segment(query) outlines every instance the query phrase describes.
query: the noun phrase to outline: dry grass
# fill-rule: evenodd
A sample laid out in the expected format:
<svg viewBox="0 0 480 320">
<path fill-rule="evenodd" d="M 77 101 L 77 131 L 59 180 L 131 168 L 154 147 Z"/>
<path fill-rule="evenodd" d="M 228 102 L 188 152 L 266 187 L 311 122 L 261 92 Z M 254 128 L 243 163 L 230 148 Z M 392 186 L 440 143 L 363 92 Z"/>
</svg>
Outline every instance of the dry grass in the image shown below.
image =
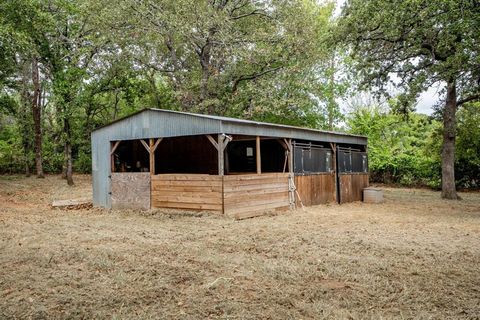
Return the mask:
<svg viewBox="0 0 480 320">
<path fill-rule="evenodd" d="M 443 201 L 436 192 L 414 189 L 386 189 L 386 203 L 379 205 L 355 204 L 320 206 L 284 215 L 235 221 L 208 214 L 178 214 L 160 211 L 139 212 L 129 211 L 120 212 L 97 209 L 72 211 L 52 210 L 48 205 L 53 199 L 80 198 L 90 195 L 89 176 L 77 177 L 77 186 L 70 190 L 57 176 L 41 179 L 4 176 L 0 180 L 0 318 L 39 318 L 188 319 L 215 318 L 238 319 L 319 319 L 323 318 L 378 319 L 392 318 L 439 319 L 480 319 L 480 193 L 462 194 L 463 201 Z"/>
</svg>

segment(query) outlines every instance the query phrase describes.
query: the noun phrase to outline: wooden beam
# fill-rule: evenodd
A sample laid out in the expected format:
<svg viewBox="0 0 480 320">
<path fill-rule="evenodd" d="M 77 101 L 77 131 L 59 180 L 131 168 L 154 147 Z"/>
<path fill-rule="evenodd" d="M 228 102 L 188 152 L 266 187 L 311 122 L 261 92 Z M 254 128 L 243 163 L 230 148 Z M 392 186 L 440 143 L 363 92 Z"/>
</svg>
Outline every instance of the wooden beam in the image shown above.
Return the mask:
<svg viewBox="0 0 480 320">
<path fill-rule="evenodd" d="M 332 159 L 333 163 L 333 167 L 335 186 L 335 201 L 339 203 L 339 197 L 338 182 L 337 165 L 336 144 L 334 143 L 330 143 L 331 148 L 333 153 Z"/>
<path fill-rule="evenodd" d="M 294 178 L 293 154 L 293 150 L 292 143 L 291 139 L 284 139 L 285 143 L 287 147 L 288 162 L 289 178 L 288 176 L 289 182 L 289 193 L 290 205 L 290 209 L 295 209 L 296 205 L 296 199 L 295 194 L 297 193 Z"/>
<path fill-rule="evenodd" d="M 293 163 L 293 150 L 291 138 L 287 140 L 288 154 L 288 163 L 289 173 L 293 175 L 294 168 Z"/>
<path fill-rule="evenodd" d="M 225 150 L 228 144 L 232 139 L 233 141 L 233 138 L 231 136 L 223 135 L 222 134 L 223 138 L 223 149 Z"/>
<path fill-rule="evenodd" d="M 291 139 L 283 139 L 284 142 L 287 150 L 290 152 L 292 152 L 292 150 Z"/>
<path fill-rule="evenodd" d="M 158 138 L 153 147 L 153 148 L 151 147 L 152 152 L 155 152 L 159 144 L 162 140 L 164 138 Z"/>
<path fill-rule="evenodd" d="M 117 141 L 113 143 L 112 141 L 113 145 L 111 147 L 110 155 L 114 155 L 113 154 L 116 150 L 121 141 Z"/>
<path fill-rule="evenodd" d="M 114 153 L 116 150 L 121 141 L 116 141 L 115 143 L 111 142 L 110 161 L 111 159 L 111 172 L 114 172 Z"/>
<path fill-rule="evenodd" d="M 261 174 L 261 153 L 260 142 L 260 138 L 258 135 L 256 138 L 256 162 L 257 174 Z"/>
<path fill-rule="evenodd" d="M 217 148 L 218 154 L 218 175 L 220 176 L 224 176 L 224 149 L 223 144 L 224 138 L 221 133 L 218 136 Z"/>
<path fill-rule="evenodd" d="M 150 150 L 149 154 L 150 170 L 150 174 L 153 175 L 155 174 L 155 151 L 154 153 L 155 142 L 153 138 L 150 138 L 149 141 L 149 150 Z"/>
<path fill-rule="evenodd" d="M 288 147 L 284 140 L 282 139 L 277 139 L 277 141 L 281 144 L 284 149 L 288 151 Z"/>
<path fill-rule="evenodd" d="M 147 152 L 151 153 L 150 152 L 150 148 L 149 146 L 144 140 L 140 139 L 140 141 L 145 148 L 146 148 Z"/>
<path fill-rule="evenodd" d="M 211 135 L 206 135 L 206 136 L 208 139 L 217 150 L 219 150 L 219 145 Z M 222 135 L 219 135 L 219 139 L 220 141 L 220 136 Z"/>
</svg>

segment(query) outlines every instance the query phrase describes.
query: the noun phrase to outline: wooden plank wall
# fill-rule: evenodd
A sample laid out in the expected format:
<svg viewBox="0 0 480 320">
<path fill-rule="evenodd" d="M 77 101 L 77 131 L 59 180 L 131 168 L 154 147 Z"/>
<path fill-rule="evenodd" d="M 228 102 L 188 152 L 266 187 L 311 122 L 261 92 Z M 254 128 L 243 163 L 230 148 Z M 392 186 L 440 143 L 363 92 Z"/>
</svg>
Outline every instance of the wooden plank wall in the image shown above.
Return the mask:
<svg viewBox="0 0 480 320">
<path fill-rule="evenodd" d="M 334 202 L 336 197 L 335 182 L 335 173 L 326 173 L 324 174 L 318 174 L 295 176 L 295 185 L 298 191 L 297 202 L 298 200 L 298 195 L 305 206 L 309 206 L 328 203 L 329 202 Z"/>
<path fill-rule="evenodd" d="M 161 208 L 189 209 L 196 210 L 205 210 L 222 212 L 222 177 L 217 175 L 197 174 L 161 174 L 152 176 L 151 191 L 152 207 Z"/>
<path fill-rule="evenodd" d="M 150 173 L 130 172 L 132 173 L 111 173 L 111 191 L 112 209 L 140 209 L 145 210 L 150 209 Z"/>
<path fill-rule="evenodd" d="M 339 176 L 339 185 L 340 199 L 340 203 L 344 203 L 356 201 L 362 201 L 362 194 L 364 188 L 368 187 L 369 183 L 369 178 L 368 174 L 357 173 L 355 174 L 341 173 Z"/>
<path fill-rule="evenodd" d="M 288 185 L 288 173 L 266 173 L 264 174 L 230 175 L 223 177 L 224 187 L 224 213 L 229 216 L 239 219 L 247 218 L 261 215 L 268 211 L 277 210 L 285 210 L 289 209 Z"/>
</svg>

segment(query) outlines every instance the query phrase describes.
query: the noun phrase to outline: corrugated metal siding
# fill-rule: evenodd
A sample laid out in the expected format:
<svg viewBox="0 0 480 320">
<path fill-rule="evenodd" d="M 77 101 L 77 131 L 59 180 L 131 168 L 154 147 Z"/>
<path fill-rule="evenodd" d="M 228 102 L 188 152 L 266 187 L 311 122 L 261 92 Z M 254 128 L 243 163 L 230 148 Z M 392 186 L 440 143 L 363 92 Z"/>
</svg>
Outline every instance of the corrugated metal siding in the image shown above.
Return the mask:
<svg viewBox="0 0 480 320">
<path fill-rule="evenodd" d="M 110 139 L 107 132 L 103 131 L 92 132 L 92 175 L 93 197 L 93 205 L 109 208 L 111 207 L 111 199 L 109 194 L 110 190 L 110 181 L 109 177 L 110 173 Z"/>
<path fill-rule="evenodd" d="M 221 133 L 221 124 L 219 120 L 208 119 L 193 116 L 188 114 L 166 113 L 162 113 L 158 111 L 146 110 L 146 111 L 99 129 L 93 132 L 107 133 L 111 140 L 121 140 L 144 139 L 154 137 L 170 137 L 190 135 Z"/>
<path fill-rule="evenodd" d="M 298 128 L 294 128 L 287 126 L 280 126 L 269 124 L 218 117 L 203 116 L 185 113 L 148 109 L 131 116 L 96 130 L 92 133 L 92 167 L 93 189 L 93 201 L 94 205 L 111 208 L 110 189 L 110 141 L 182 136 L 205 134 L 216 134 L 220 133 L 275 137 L 282 138 L 352 144 L 366 145 L 368 140 L 364 137 L 356 136 Z"/>
</svg>

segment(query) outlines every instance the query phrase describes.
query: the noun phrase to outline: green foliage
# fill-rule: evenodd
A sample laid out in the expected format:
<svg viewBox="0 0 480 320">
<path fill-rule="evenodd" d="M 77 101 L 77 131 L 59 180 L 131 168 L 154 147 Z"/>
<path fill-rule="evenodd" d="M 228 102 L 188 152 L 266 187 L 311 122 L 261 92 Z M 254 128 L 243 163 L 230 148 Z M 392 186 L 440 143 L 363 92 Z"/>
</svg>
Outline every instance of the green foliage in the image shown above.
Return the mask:
<svg viewBox="0 0 480 320">
<path fill-rule="evenodd" d="M 396 113 L 389 108 L 381 108 L 377 106 L 358 108 L 349 114 L 346 121 L 349 132 L 368 136 L 369 165 L 371 174 L 371 180 L 375 182 L 394 183 L 410 186 L 418 185 L 439 188 L 441 183 L 441 162 L 440 158 L 442 134 L 442 126 L 439 121 L 422 114 L 410 113 L 407 119 L 403 114 Z M 478 188 L 480 184 L 480 124 L 480 104 L 476 103 L 467 106 L 458 111 L 458 135 L 456 153 L 456 182 L 458 187 L 469 188 Z"/>
<path fill-rule="evenodd" d="M 388 110 L 382 110 L 378 107 L 365 107 L 356 110 L 347 116 L 347 125 L 351 133 L 364 135 L 368 136 L 369 165 L 371 173 L 371 178 L 373 182 L 396 183 L 409 186 L 416 185 L 427 185 L 433 187 L 439 187 L 440 171 L 440 163 L 439 159 L 440 147 L 436 134 L 441 125 L 438 121 L 430 119 L 426 115 L 411 113 L 407 121 L 401 116 Z"/>
<path fill-rule="evenodd" d="M 152 107 L 223 115 L 269 122 L 333 130 L 345 121 L 352 133 L 364 134 L 369 137 L 370 166 L 373 180 L 411 185 L 421 184 L 438 187 L 440 179 L 441 124 L 437 121 L 411 112 L 418 93 L 434 82 L 455 76 L 461 99 L 475 92 L 477 85 L 471 79 L 478 79 L 478 9 L 469 2 L 446 1 L 442 2 L 367 0 L 349 0 L 338 23 L 332 17 L 333 3 L 320 4 L 314 0 L 232 1 L 178 0 L 89 0 L 78 2 L 66 0 L 19 0 L 0 2 L 0 151 L 0 172 L 20 172 L 33 165 L 31 61 L 35 57 L 40 67 L 42 95 L 43 164 L 45 172 L 60 172 L 65 161 L 64 144 L 71 143 L 74 169 L 78 172 L 91 172 L 90 133 L 97 127 L 146 107 Z M 462 186 L 478 186 L 480 132 L 478 104 L 472 104 L 459 111 L 457 163 L 457 176 Z M 337 102 L 358 79 L 366 86 L 381 92 L 392 78 L 403 92 L 389 101 L 390 110 L 360 108 L 344 117 Z M 350 80 L 345 70 L 352 66 L 356 73 Z M 356 47 L 339 48 L 339 42 Z"/>
<path fill-rule="evenodd" d="M 462 187 L 467 188 L 476 187 L 476 188 L 480 187 L 480 106 L 478 102 L 467 105 L 458 111 L 457 139 L 456 160 L 456 170 L 457 184 Z"/>
<path fill-rule="evenodd" d="M 256 119 L 266 119 L 276 122 L 322 127 L 325 122 L 318 101 L 332 101 L 334 82 L 328 87 L 331 95 L 327 98 L 327 89 L 323 83 L 325 76 L 323 67 L 332 50 L 324 45 L 323 40 L 329 32 L 329 26 L 333 5 L 319 6 L 316 1 L 280 1 L 262 2 L 242 0 L 213 2 L 204 0 L 160 1 L 125 1 L 121 7 L 114 3 L 111 8 L 114 26 L 116 21 L 128 21 L 120 29 L 124 48 L 140 45 L 145 49 L 132 52 L 134 59 L 149 65 L 159 73 L 168 83 L 181 110 Z M 338 107 L 330 103 L 332 116 Z M 336 113 L 334 119 L 337 123 L 340 117 Z"/>
<path fill-rule="evenodd" d="M 337 32 L 338 40 L 350 46 L 355 66 L 362 83 L 371 88 L 385 90 L 391 82 L 397 87 L 406 90 L 410 98 L 414 98 L 432 84 L 440 81 L 447 82 L 455 81 L 460 95 L 465 96 L 480 89 L 477 82 L 479 75 L 478 65 L 480 61 L 480 35 L 477 31 L 480 27 L 480 8 L 475 1 L 466 1 L 448 0 L 444 1 L 402 0 L 387 1 L 383 0 L 348 0 L 344 8 Z"/>
<path fill-rule="evenodd" d="M 24 165 L 25 156 L 22 151 L 20 135 L 18 131 L 18 128 L 7 119 L 0 117 L 0 173 L 15 173 L 24 171 Z M 28 157 L 31 158 L 33 154 L 29 154 Z"/>
</svg>

